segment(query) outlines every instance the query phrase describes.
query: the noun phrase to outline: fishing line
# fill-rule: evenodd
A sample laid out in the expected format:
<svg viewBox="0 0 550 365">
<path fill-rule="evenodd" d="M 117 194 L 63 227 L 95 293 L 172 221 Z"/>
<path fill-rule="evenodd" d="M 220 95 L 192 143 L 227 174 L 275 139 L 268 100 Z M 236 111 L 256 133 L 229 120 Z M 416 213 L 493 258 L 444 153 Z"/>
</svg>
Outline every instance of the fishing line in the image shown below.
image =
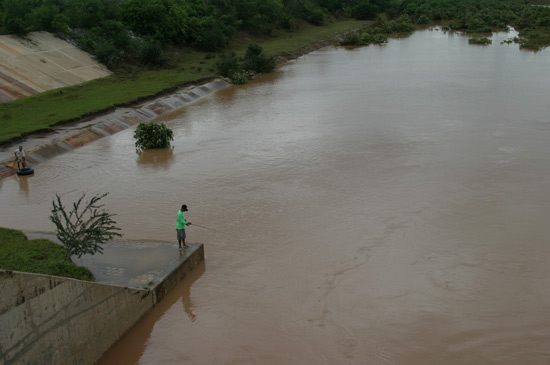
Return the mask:
<svg viewBox="0 0 550 365">
<path fill-rule="evenodd" d="M 207 227 L 203 226 L 193 223 L 192 222 L 191 226 L 195 226 L 205 229 L 214 231 L 220 233 L 225 234 L 225 233 L 212 228 Z"/>
</svg>

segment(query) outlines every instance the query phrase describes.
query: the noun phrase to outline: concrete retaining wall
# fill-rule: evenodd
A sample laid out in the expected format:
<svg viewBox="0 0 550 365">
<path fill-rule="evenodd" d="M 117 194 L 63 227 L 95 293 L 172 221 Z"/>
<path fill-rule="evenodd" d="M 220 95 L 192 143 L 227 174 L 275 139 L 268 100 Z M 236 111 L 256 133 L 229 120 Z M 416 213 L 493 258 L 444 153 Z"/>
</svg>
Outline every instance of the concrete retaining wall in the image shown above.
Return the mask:
<svg viewBox="0 0 550 365">
<path fill-rule="evenodd" d="M 153 289 L 149 290 L 121 287 L 52 276 L 0 270 L 0 364 L 93 364 L 148 311 L 164 298 L 190 270 L 204 260 L 204 250 L 202 244 L 188 259 L 184 261 Z"/>
</svg>

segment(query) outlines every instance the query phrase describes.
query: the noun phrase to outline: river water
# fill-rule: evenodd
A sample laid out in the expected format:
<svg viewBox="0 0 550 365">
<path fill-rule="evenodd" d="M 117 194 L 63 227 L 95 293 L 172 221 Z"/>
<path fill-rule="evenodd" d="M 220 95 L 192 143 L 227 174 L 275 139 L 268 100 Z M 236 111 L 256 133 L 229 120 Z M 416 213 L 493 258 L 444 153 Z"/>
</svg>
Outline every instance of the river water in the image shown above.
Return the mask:
<svg viewBox="0 0 550 365">
<path fill-rule="evenodd" d="M 69 203 L 82 193 L 111 193 L 103 200 L 127 239 L 175 240 L 175 217 L 181 203 L 189 205 L 188 220 L 199 225 L 188 228 L 188 241 L 205 243 L 206 261 L 108 353 L 101 363 L 177 364 L 292 364 L 315 363 L 346 364 L 548 364 L 550 360 L 550 224 L 550 52 L 521 52 L 516 45 L 499 44 L 510 35 L 496 34 L 490 47 L 469 45 L 466 37 L 427 30 L 385 45 L 348 50 L 331 47 L 306 55 L 246 85 L 225 88 L 161 119 L 175 132 L 174 149 L 136 155 L 131 128 L 39 165 L 33 178 L 11 177 L 0 182 L 0 225 L 20 229 L 53 231 L 47 215 L 55 193 Z"/>
</svg>

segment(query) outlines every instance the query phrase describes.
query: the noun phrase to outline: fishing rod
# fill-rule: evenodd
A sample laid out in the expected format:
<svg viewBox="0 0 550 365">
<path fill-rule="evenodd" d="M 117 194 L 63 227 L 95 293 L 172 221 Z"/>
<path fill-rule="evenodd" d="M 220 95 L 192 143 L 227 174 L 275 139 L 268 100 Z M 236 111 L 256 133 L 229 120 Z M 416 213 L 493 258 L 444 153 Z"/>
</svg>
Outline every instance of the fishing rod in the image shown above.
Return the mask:
<svg viewBox="0 0 550 365">
<path fill-rule="evenodd" d="M 220 233 L 225 234 L 225 233 L 212 228 L 207 227 L 203 226 L 193 223 L 190 225 L 195 226 L 205 229 L 214 231 Z"/>
</svg>

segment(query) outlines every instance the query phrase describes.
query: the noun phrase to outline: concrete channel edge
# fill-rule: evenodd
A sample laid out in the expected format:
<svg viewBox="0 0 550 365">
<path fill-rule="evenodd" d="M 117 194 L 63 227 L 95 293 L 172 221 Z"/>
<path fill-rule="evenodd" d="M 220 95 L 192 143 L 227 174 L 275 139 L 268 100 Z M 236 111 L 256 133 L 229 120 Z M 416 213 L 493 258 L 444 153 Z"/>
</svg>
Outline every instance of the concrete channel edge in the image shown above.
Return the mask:
<svg viewBox="0 0 550 365">
<path fill-rule="evenodd" d="M 194 244 L 193 251 L 183 260 L 156 285 L 149 289 L 133 288 L 78 280 L 60 277 L 4 270 L 0 270 L 0 359 L 0 364 L 40 363 L 63 364 L 93 364 L 147 313 L 184 279 L 188 272 L 204 261 L 204 245 Z"/>
</svg>

